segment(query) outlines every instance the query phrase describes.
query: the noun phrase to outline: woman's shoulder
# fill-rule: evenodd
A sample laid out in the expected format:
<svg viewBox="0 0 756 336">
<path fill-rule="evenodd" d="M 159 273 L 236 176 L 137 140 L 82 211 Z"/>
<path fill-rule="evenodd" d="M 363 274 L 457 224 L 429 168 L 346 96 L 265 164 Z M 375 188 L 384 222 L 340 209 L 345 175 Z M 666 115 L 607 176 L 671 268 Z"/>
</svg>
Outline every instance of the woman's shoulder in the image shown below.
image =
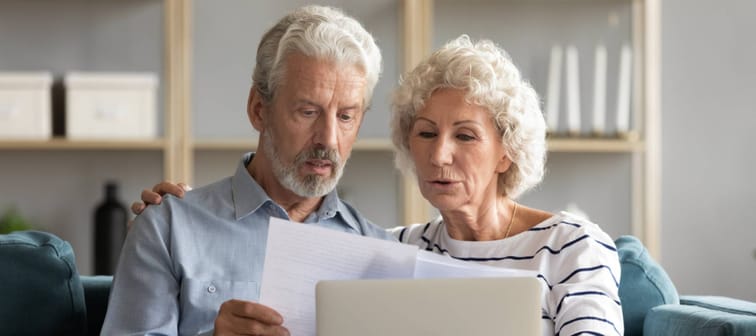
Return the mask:
<svg viewBox="0 0 756 336">
<path fill-rule="evenodd" d="M 530 235 L 538 236 L 542 242 L 552 246 L 557 245 L 571 244 L 577 241 L 588 239 L 592 240 L 613 248 L 614 244 L 611 238 L 599 225 L 584 217 L 565 211 L 560 211 L 529 229 Z"/>
<path fill-rule="evenodd" d="M 405 226 L 401 226 L 389 229 L 387 231 L 394 235 L 397 240 L 404 243 L 412 243 L 417 241 L 421 241 L 425 236 L 427 238 L 435 235 L 443 223 L 440 216 L 430 221 L 425 223 L 416 223 Z"/>
</svg>

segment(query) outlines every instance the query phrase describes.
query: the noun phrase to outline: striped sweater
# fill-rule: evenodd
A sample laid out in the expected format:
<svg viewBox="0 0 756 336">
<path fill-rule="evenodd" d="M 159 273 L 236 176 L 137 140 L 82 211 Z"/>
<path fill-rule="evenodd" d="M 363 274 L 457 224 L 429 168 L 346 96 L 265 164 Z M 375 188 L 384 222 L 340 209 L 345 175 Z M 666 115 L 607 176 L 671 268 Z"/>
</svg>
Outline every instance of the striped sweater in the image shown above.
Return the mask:
<svg viewBox="0 0 756 336">
<path fill-rule="evenodd" d="M 503 240 L 491 241 L 462 241 L 451 239 L 440 216 L 429 223 L 394 228 L 390 230 L 401 242 L 416 245 L 421 248 L 458 259 L 502 267 L 536 271 L 542 286 L 542 318 L 544 335 L 623 335 L 624 330 L 622 312 L 618 294 L 618 287 L 620 279 L 620 268 L 616 249 L 610 237 L 595 224 L 566 212 L 562 212 L 542 222 L 527 231 Z"/>
</svg>

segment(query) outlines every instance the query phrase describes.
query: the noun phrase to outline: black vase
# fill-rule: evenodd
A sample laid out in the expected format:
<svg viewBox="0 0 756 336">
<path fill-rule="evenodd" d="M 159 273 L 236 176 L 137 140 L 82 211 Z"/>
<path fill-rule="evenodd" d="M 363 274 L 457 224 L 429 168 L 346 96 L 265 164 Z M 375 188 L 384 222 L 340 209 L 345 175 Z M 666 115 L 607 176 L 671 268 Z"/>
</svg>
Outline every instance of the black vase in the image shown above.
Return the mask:
<svg viewBox="0 0 756 336">
<path fill-rule="evenodd" d="M 113 275 L 118 262 L 120 253 L 127 231 L 128 212 L 125 206 L 119 202 L 117 195 L 118 191 L 118 185 L 112 181 L 105 184 L 105 198 L 103 202 L 97 206 L 94 216 L 94 251 L 95 269 L 94 271 L 96 275 Z"/>
</svg>

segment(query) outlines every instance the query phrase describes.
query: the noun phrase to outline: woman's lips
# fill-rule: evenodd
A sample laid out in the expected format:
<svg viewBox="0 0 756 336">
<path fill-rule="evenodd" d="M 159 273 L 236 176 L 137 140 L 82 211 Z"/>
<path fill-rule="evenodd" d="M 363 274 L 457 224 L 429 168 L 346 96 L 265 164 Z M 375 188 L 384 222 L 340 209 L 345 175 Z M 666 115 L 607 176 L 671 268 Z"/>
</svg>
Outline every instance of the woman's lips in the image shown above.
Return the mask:
<svg viewBox="0 0 756 336">
<path fill-rule="evenodd" d="M 430 180 L 425 182 L 433 188 L 439 190 L 443 191 L 444 190 L 449 190 L 454 188 L 461 182 L 449 180 Z"/>
</svg>

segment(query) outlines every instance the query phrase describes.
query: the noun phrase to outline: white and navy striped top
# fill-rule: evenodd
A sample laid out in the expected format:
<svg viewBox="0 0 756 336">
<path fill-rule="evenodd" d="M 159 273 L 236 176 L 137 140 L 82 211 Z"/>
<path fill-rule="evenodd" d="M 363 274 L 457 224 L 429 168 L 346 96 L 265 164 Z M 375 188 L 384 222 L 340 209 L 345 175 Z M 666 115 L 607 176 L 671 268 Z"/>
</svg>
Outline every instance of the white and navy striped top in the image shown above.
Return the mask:
<svg viewBox="0 0 756 336">
<path fill-rule="evenodd" d="M 459 241 L 450 237 L 440 216 L 429 223 L 394 228 L 390 230 L 401 242 L 416 245 L 424 249 L 462 260 L 482 263 L 494 266 L 536 271 L 542 284 L 542 314 L 544 335 L 623 335 L 624 331 L 622 312 L 618 294 L 620 268 L 616 248 L 610 237 L 595 224 L 567 212 L 561 212 L 526 231 L 503 240 L 489 241 Z"/>
</svg>

